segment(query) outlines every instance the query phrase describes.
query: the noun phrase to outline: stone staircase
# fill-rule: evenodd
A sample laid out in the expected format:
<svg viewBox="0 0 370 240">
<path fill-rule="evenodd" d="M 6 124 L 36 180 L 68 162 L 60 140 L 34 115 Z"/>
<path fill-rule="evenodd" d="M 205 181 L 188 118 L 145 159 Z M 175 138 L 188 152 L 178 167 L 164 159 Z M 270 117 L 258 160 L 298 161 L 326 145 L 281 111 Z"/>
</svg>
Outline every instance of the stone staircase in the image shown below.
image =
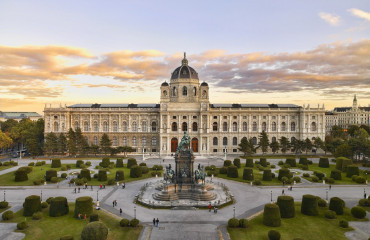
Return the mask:
<svg viewBox="0 0 370 240">
<path fill-rule="evenodd" d="M 184 191 L 180 192 L 169 192 L 171 193 L 166 192 L 162 192 L 153 194 L 153 198 L 158 201 L 170 201 L 186 199 L 196 201 L 210 201 L 216 199 L 216 194 L 212 192 L 203 192 L 201 193 L 197 192 Z"/>
</svg>

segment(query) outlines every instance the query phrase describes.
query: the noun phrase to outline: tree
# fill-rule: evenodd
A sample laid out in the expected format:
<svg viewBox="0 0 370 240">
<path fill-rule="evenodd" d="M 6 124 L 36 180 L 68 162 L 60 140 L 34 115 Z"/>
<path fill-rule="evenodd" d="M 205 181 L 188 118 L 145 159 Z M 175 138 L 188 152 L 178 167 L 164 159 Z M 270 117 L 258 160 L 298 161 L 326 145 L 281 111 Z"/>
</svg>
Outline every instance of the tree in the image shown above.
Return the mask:
<svg viewBox="0 0 370 240">
<path fill-rule="evenodd" d="M 65 135 L 63 134 L 65 133 L 61 133 L 58 138 L 58 152 L 63 155 L 66 153 L 67 149 L 67 139 Z"/>
<path fill-rule="evenodd" d="M 12 139 L 0 130 L 0 148 L 9 148 L 12 144 L 13 143 Z"/>
<path fill-rule="evenodd" d="M 322 138 L 319 137 L 315 138 L 314 143 L 315 144 L 313 144 L 316 149 L 316 153 L 318 149 L 320 149 L 324 150 L 324 142 L 320 139 Z"/>
<path fill-rule="evenodd" d="M 368 143 L 370 140 L 368 139 L 369 137 L 369 135 L 365 129 L 360 128 L 353 133 L 353 137 L 349 139 L 348 143 L 351 147 L 352 151 L 355 155 L 355 159 L 358 160 L 359 160 L 362 155 L 366 154 Z"/>
<path fill-rule="evenodd" d="M 370 136 L 370 126 L 366 125 L 361 125 L 360 128 L 364 129 Z M 369 119 L 368 120 L 369 122 Z"/>
<path fill-rule="evenodd" d="M 46 153 L 50 155 L 51 155 L 57 152 L 58 151 L 57 138 L 56 134 L 52 132 L 46 135 L 44 147 Z"/>
<path fill-rule="evenodd" d="M 343 129 L 343 128 L 340 127 L 336 125 L 332 126 L 332 128 L 330 134 L 333 138 L 339 138 L 344 139 L 346 138 L 346 134 Z"/>
<path fill-rule="evenodd" d="M 256 148 L 254 146 L 252 138 L 249 139 L 249 140 L 245 137 L 244 136 L 241 140 L 241 143 L 237 146 L 239 146 L 238 150 L 244 153 L 244 156 L 250 156 L 254 153 L 256 152 Z"/>
<path fill-rule="evenodd" d="M 88 145 L 87 141 L 84 136 L 83 136 L 80 128 L 77 128 L 75 132 L 75 136 L 76 142 L 77 152 L 81 155 L 85 155 L 88 151 L 89 146 Z"/>
<path fill-rule="evenodd" d="M 19 123 L 15 120 L 13 119 L 9 119 L 7 120 L 1 124 L 1 131 L 5 133 L 7 132 L 10 133 L 12 128 L 17 126 L 18 124 Z"/>
<path fill-rule="evenodd" d="M 72 128 L 70 128 L 67 134 L 67 148 L 70 155 L 75 156 L 77 152 L 77 146 L 75 133 Z"/>
<path fill-rule="evenodd" d="M 96 157 L 96 153 L 97 155 L 100 151 L 99 146 L 97 145 L 92 144 L 90 147 L 90 152 L 94 154 Z"/>
<path fill-rule="evenodd" d="M 290 147 L 290 143 L 288 139 L 289 138 L 283 137 L 282 136 L 279 140 L 281 149 L 281 152 L 285 154 L 286 152 Z"/>
<path fill-rule="evenodd" d="M 106 154 L 109 152 L 110 152 L 111 144 L 112 146 L 112 141 L 111 141 L 106 133 L 104 133 L 101 138 L 100 142 L 100 146 L 103 152 Z"/>
<path fill-rule="evenodd" d="M 353 154 L 351 146 L 346 143 L 343 143 L 343 144 L 339 146 L 336 150 L 333 155 L 337 158 L 337 157 L 341 157 L 352 158 Z"/>
<path fill-rule="evenodd" d="M 135 149 L 129 146 L 120 146 L 119 148 L 118 146 L 118 151 L 121 152 L 125 153 L 124 154 L 124 157 L 127 157 L 127 153 L 130 153 L 135 151 Z"/>
<path fill-rule="evenodd" d="M 270 143 L 270 147 L 273 153 L 275 154 L 279 150 L 280 146 L 279 142 L 275 141 L 274 141 Z"/>
<path fill-rule="evenodd" d="M 294 140 L 291 144 L 295 152 L 296 153 L 300 153 L 305 150 L 305 142 L 303 140 L 295 139 Z"/>
<path fill-rule="evenodd" d="M 354 137 L 356 132 L 359 131 L 360 127 L 356 125 L 351 125 L 348 127 L 348 131 L 347 132 L 349 136 Z"/>
<path fill-rule="evenodd" d="M 268 149 L 269 145 L 269 140 L 267 135 L 265 131 L 263 130 L 259 137 L 259 146 L 264 154 L 265 153 L 266 153 Z"/>
<path fill-rule="evenodd" d="M 312 150 L 313 145 L 310 139 L 309 138 L 305 138 L 307 139 L 305 140 L 303 145 L 306 152 L 306 156 L 308 152 L 310 150 Z"/>
</svg>

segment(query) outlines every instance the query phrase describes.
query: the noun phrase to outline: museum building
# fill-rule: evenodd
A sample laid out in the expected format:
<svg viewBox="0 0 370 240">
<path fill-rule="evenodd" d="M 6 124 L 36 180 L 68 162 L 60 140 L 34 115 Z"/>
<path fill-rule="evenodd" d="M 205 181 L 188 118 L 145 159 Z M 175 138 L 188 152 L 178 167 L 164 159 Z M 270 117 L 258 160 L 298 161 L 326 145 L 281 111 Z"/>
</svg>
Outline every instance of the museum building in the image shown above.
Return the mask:
<svg viewBox="0 0 370 240">
<path fill-rule="evenodd" d="M 143 152 L 164 155 L 170 155 L 175 152 L 179 141 L 186 130 L 191 138 L 191 146 L 195 155 L 223 154 L 224 150 L 230 153 L 239 153 L 238 145 L 243 137 L 252 138 L 257 145 L 259 134 L 264 130 L 268 135 L 270 141 L 276 141 L 283 136 L 291 139 L 302 139 L 319 137 L 324 139 L 325 133 L 325 111 L 324 106 L 320 107 L 300 106 L 292 104 L 245 104 L 241 103 L 229 104 L 217 104 L 209 102 L 209 85 L 205 82 L 200 83 L 198 73 L 189 66 L 185 54 L 181 65 L 173 71 L 169 82 L 162 82 L 160 89 L 160 104 L 78 104 L 62 107 L 45 106 L 44 112 L 45 126 L 45 134 L 50 132 L 59 133 L 67 133 L 70 128 L 75 129 L 80 128 L 88 143 L 98 145 L 102 135 L 106 133 L 112 141 L 113 147 L 120 146 L 132 146 L 138 154 Z"/>
</svg>

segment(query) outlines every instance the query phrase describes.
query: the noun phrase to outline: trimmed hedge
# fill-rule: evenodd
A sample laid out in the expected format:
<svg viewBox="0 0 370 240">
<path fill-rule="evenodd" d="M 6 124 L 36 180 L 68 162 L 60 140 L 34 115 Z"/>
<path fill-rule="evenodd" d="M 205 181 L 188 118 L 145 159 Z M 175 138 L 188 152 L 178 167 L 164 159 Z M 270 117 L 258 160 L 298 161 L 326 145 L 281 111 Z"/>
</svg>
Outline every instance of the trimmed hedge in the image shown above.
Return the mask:
<svg viewBox="0 0 370 240">
<path fill-rule="evenodd" d="M 340 171 L 342 171 L 342 167 L 343 161 L 344 159 L 348 159 L 343 157 L 337 157 L 335 163 L 336 161 L 336 167 L 335 168 Z"/>
<path fill-rule="evenodd" d="M 285 164 L 288 164 L 292 167 L 296 167 L 296 159 L 294 158 L 287 158 L 285 162 Z"/>
<path fill-rule="evenodd" d="M 268 233 L 268 239 L 271 240 L 280 240 L 281 236 L 279 232 L 275 230 L 270 230 Z"/>
<path fill-rule="evenodd" d="M 308 165 L 308 162 L 306 157 L 300 157 L 299 162 L 299 164 L 304 165 Z"/>
<path fill-rule="evenodd" d="M 331 171 L 330 177 L 334 179 L 335 180 L 340 180 L 342 179 L 341 175 L 341 171 L 336 169 L 335 169 Z"/>
<path fill-rule="evenodd" d="M 5 221 L 10 220 L 14 218 L 14 214 L 13 211 L 7 210 L 9 211 L 5 211 L 2 215 L 2 219 Z"/>
<path fill-rule="evenodd" d="M 88 223 L 83 229 L 81 233 L 81 240 L 103 240 L 107 239 L 108 233 L 108 228 L 102 223 L 98 221 L 96 221 L 94 222 Z"/>
<path fill-rule="evenodd" d="M 254 180 L 253 169 L 251 168 L 244 168 L 243 173 L 243 180 L 253 181 Z"/>
<path fill-rule="evenodd" d="M 354 175 L 359 175 L 360 171 L 359 173 L 359 168 L 355 165 L 349 165 L 348 167 L 347 165 L 346 176 L 350 178 Z"/>
<path fill-rule="evenodd" d="M 19 230 L 23 230 L 27 228 L 28 226 L 28 224 L 24 221 L 21 222 L 17 224 L 17 229 Z"/>
<path fill-rule="evenodd" d="M 243 219 L 239 219 L 239 227 L 242 228 L 247 228 L 249 225 L 249 223 L 247 219 L 241 218 Z"/>
<path fill-rule="evenodd" d="M 33 169 L 33 167 L 31 166 L 24 166 L 26 167 L 21 167 L 17 170 L 22 170 L 26 171 L 27 174 L 31 173 Z"/>
<path fill-rule="evenodd" d="M 327 207 L 327 202 L 324 200 L 320 198 L 318 200 L 318 206 L 321 207 Z"/>
<path fill-rule="evenodd" d="M 116 162 L 116 166 L 117 168 L 124 167 L 123 163 L 123 159 L 121 158 L 117 158 Z"/>
<path fill-rule="evenodd" d="M 142 174 L 147 174 L 149 172 L 149 168 L 146 166 L 138 166 L 141 168 L 142 172 Z"/>
<path fill-rule="evenodd" d="M 50 205 L 46 202 L 42 202 L 41 204 L 41 208 L 46 208 Z M 50 202 L 51 202 L 51 201 L 50 200 Z"/>
<path fill-rule="evenodd" d="M 80 168 L 82 164 L 83 165 L 85 163 L 81 160 L 77 160 L 76 163 L 76 168 Z"/>
<path fill-rule="evenodd" d="M 33 195 L 26 197 L 23 206 L 24 207 L 23 216 L 30 217 L 36 212 L 42 211 L 41 210 L 41 203 L 40 196 L 36 195 Z"/>
<path fill-rule="evenodd" d="M 266 158 L 260 158 L 260 165 L 264 166 L 262 167 L 267 167 L 267 163 Z"/>
<path fill-rule="evenodd" d="M 263 219 L 263 223 L 264 225 L 273 227 L 277 227 L 281 225 L 281 218 L 280 213 L 279 206 L 275 204 L 266 204 L 264 208 Z"/>
<path fill-rule="evenodd" d="M 140 166 L 135 165 L 131 167 L 130 172 L 130 177 L 134 178 L 138 178 L 142 176 L 142 171 Z"/>
<path fill-rule="evenodd" d="M 131 219 L 130 222 L 130 226 L 133 227 L 137 227 L 139 224 L 139 220 L 135 218 L 133 219 Z"/>
<path fill-rule="evenodd" d="M 47 170 L 45 175 L 45 179 L 46 181 L 50 181 L 52 177 L 57 177 L 57 171 L 53 169 L 49 169 L 51 170 Z"/>
<path fill-rule="evenodd" d="M 222 174 L 227 174 L 227 167 L 222 167 L 219 169 L 219 173 Z"/>
<path fill-rule="evenodd" d="M 9 205 L 7 201 L 1 201 L 0 204 L 0 209 L 3 209 L 8 207 Z"/>
<path fill-rule="evenodd" d="M 91 180 L 91 174 L 89 169 L 81 169 L 80 174 L 80 178 L 82 178 L 80 179 L 85 178 L 89 181 Z"/>
<path fill-rule="evenodd" d="M 127 162 L 127 168 L 131 168 L 132 166 L 136 166 L 137 164 L 137 162 L 135 158 L 129 158 Z"/>
<path fill-rule="evenodd" d="M 61 166 L 61 160 L 56 158 L 57 159 L 52 159 L 51 168 L 60 168 Z"/>
<path fill-rule="evenodd" d="M 235 218 L 232 218 L 228 220 L 228 227 L 233 228 L 238 228 L 239 226 L 239 220 Z"/>
<path fill-rule="evenodd" d="M 245 167 L 248 167 L 253 168 L 254 166 L 253 159 L 251 158 L 247 158 L 246 161 Z"/>
<path fill-rule="evenodd" d="M 339 222 L 339 226 L 343 228 L 348 228 L 349 224 L 348 226 L 348 221 L 344 220 L 340 220 Z"/>
<path fill-rule="evenodd" d="M 281 168 L 280 170 L 279 168 L 278 180 L 281 181 L 283 177 L 285 177 L 289 178 L 290 176 L 290 170 L 286 168 Z"/>
<path fill-rule="evenodd" d="M 351 213 L 353 217 L 360 219 L 363 219 L 366 215 L 366 211 L 361 207 L 355 206 L 357 207 L 354 207 L 351 209 Z"/>
<path fill-rule="evenodd" d="M 225 160 L 224 163 L 224 167 L 228 167 L 232 165 L 232 164 L 231 160 Z"/>
<path fill-rule="evenodd" d="M 40 211 L 41 212 L 36 212 L 32 215 L 32 219 L 34 220 L 38 220 L 42 219 L 43 215 L 44 214 Z"/>
<path fill-rule="evenodd" d="M 272 174 L 270 169 L 266 169 L 268 170 L 264 170 L 263 173 L 263 181 L 272 181 Z"/>
<path fill-rule="evenodd" d="M 336 219 L 337 217 L 335 211 L 330 210 L 326 210 L 324 213 L 325 218 L 332 219 Z"/>
<path fill-rule="evenodd" d="M 232 165 L 228 167 L 227 170 L 227 176 L 231 178 L 238 178 L 238 170 L 236 166 Z"/>
<path fill-rule="evenodd" d="M 329 206 L 329 210 L 331 210 L 335 211 L 337 215 L 343 215 L 344 211 L 345 203 L 342 199 L 337 197 L 334 197 L 330 199 Z"/>
<path fill-rule="evenodd" d="M 67 200 L 65 197 L 56 197 L 52 199 L 49 210 L 49 216 L 53 217 L 57 217 L 65 215 L 69 213 L 69 208 Z"/>
<path fill-rule="evenodd" d="M 319 164 L 318 166 L 322 168 L 329 168 L 329 159 L 327 158 L 320 158 L 319 160 Z"/>
<path fill-rule="evenodd" d="M 118 181 L 124 180 L 124 172 L 121 170 L 117 170 L 116 173 L 115 180 Z"/>
<path fill-rule="evenodd" d="M 241 163 L 239 158 L 235 158 L 233 161 L 233 164 L 238 168 L 242 167 L 241 166 Z"/>
<path fill-rule="evenodd" d="M 101 160 L 103 161 L 99 163 L 99 167 L 100 166 L 104 168 L 108 168 L 111 163 L 109 158 L 107 157 L 105 157 Z"/>
<path fill-rule="evenodd" d="M 128 227 L 129 225 L 129 220 L 124 218 L 120 221 L 120 226 L 123 227 Z"/>
<path fill-rule="evenodd" d="M 91 197 L 86 196 L 82 197 L 76 198 L 75 205 L 74 217 L 77 218 L 79 213 L 83 216 L 86 214 L 88 218 L 93 212 L 93 200 Z"/>
<path fill-rule="evenodd" d="M 277 200 L 277 205 L 279 206 L 281 218 L 291 218 L 295 217 L 295 213 L 294 198 L 290 196 L 279 196 Z"/>
<path fill-rule="evenodd" d="M 98 181 L 107 181 L 107 172 L 106 170 L 102 170 L 102 169 L 98 171 Z"/>
<path fill-rule="evenodd" d="M 301 209 L 301 213 L 307 215 L 311 216 L 315 216 L 318 215 L 318 199 L 317 197 L 312 195 L 306 194 L 307 195 L 303 195 Z"/>
<path fill-rule="evenodd" d="M 350 165 L 352 165 L 352 160 L 350 159 L 344 159 L 342 165 L 342 171 L 345 172 L 347 171 L 347 167 Z"/>
<path fill-rule="evenodd" d="M 94 213 L 90 215 L 90 222 L 99 221 L 99 215 L 98 214 L 94 214 Z"/>
<path fill-rule="evenodd" d="M 28 180 L 28 176 L 26 171 L 21 169 L 17 169 L 19 170 L 15 171 L 15 181 L 18 182 L 26 181 Z"/>
</svg>

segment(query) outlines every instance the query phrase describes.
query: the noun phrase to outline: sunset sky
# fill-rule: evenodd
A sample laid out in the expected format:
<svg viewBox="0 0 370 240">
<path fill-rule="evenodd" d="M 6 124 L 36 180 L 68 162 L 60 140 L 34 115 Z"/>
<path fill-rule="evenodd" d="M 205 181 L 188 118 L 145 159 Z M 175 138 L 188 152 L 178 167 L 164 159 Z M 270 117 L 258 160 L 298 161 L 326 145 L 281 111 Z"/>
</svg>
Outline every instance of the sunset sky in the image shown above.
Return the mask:
<svg viewBox="0 0 370 240">
<path fill-rule="evenodd" d="M 360 106 L 370 106 L 370 0 L 357 1 L 329 0 L 298 1 L 294 0 L 270 1 L 112 1 L 42 1 L 0 0 L 0 111 L 36 111 L 41 114 L 45 104 L 60 105 L 82 103 L 159 103 L 160 85 L 163 81 L 169 81 L 171 72 L 181 63 L 183 52 L 187 53 L 189 64 L 197 70 L 201 81 L 207 81 L 210 86 L 210 102 L 215 103 L 287 103 L 316 106 L 323 103 L 328 111 L 338 106 L 350 106 L 355 93 Z"/>
</svg>

